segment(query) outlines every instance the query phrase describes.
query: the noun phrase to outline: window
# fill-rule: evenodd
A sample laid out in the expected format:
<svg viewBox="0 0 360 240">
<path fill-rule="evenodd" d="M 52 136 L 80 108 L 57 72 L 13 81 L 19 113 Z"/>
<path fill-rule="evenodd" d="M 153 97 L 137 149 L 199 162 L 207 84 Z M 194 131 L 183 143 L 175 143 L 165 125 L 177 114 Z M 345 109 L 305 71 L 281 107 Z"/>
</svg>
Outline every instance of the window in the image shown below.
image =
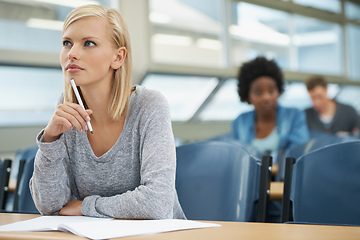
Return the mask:
<svg viewBox="0 0 360 240">
<path fill-rule="evenodd" d="M 348 69 L 348 73 L 349 77 L 353 80 L 360 81 L 360 47 L 359 43 L 360 35 L 360 26 L 355 25 L 351 24 L 347 24 L 347 46 L 348 60 L 348 64 L 349 68 Z"/>
<path fill-rule="evenodd" d="M 58 55 L 62 47 L 61 36 L 63 22 L 68 14 L 77 6 L 87 4 L 91 1 L 86 0 L 68 1 L 59 1 L 54 5 L 52 1 L 44 0 L 39 0 L 35 1 L 0 1 L 0 27 L 2 34 L 0 40 L 0 53 L 2 61 L 0 68 L 0 126 L 46 125 L 55 111 L 57 101 L 63 89 L 63 75 L 58 62 Z M 49 58 L 55 60 L 50 64 L 55 68 L 47 68 L 43 67 L 36 61 L 41 56 L 49 56 Z M 90 2 L 109 6 L 111 2 L 110 0 L 99 0 Z M 13 55 L 19 56 L 17 62 L 3 62 L 8 57 L 15 59 Z M 29 62 L 23 62 L 21 57 L 26 56 Z"/>
<path fill-rule="evenodd" d="M 158 90 L 165 96 L 168 101 L 170 106 L 171 115 L 172 121 L 185 121 L 190 119 L 195 113 L 205 100 L 218 84 L 218 79 L 213 78 L 190 76 L 168 75 L 154 74 L 150 74 L 143 81 L 142 85 L 150 89 Z"/>
<path fill-rule="evenodd" d="M 221 120 L 234 120 L 238 115 L 242 113 L 253 109 L 253 106 L 245 102 L 241 102 L 237 91 L 238 87 L 237 84 L 238 84 L 236 79 L 228 79 L 223 85 L 208 104 L 204 110 L 199 114 L 199 119 L 204 121 Z"/>
<path fill-rule="evenodd" d="M 67 7 L 65 2 L 64 4 L 59 1 L 58 5 L 46 4 L 47 1 L 15 1 L 0 2 L 0 8 L 6 9 L 6 13 L 3 11 L 0 18 L 0 28 L 2 32 L 7 33 L 2 35 L 0 42 L 0 49 L 17 50 L 17 51 L 21 50 L 35 52 L 47 52 L 58 53 L 60 50 L 62 45 L 61 40 L 61 34 L 63 22 L 68 14 L 75 8 L 73 7 L 89 3 L 89 1 L 82 0 L 75 3 L 71 3 Z M 96 1 L 90 1 L 93 3 L 108 5 L 108 1 L 100 0 Z"/>
<path fill-rule="evenodd" d="M 230 26 L 230 32 L 232 40 L 232 59 L 235 66 L 239 66 L 244 62 L 252 59 L 260 55 L 262 55 L 276 60 L 280 67 L 284 69 L 289 69 L 290 65 L 290 51 L 289 24 L 290 15 L 287 13 L 251 4 L 241 2 L 235 4 L 237 12 L 236 22 L 235 25 Z"/>
<path fill-rule="evenodd" d="M 347 104 L 353 107 L 357 110 L 358 114 L 360 114 L 360 97 L 359 93 L 360 91 L 360 87 L 358 86 L 343 86 L 339 91 L 336 97 L 336 100 L 342 103 Z"/>
<path fill-rule="evenodd" d="M 294 3 L 319 9 L 336 13 L 340 13 L 341 11 L 341 0 L 315 0 L 317 1 L 311 0 L 293 0 Z"/>
<path fill-rule="evenodd" d="M 62 71 L 59 69 L 33 68 L 25 67 L 8 67 L 0 66 L 0 126 L 36 125 L 45 125 L 49 121 L 55 110 L 57 101 L 63 89 L 63 80 Z"/>
<path fill-rule="evenodd" d="M 220 21 L 220 4 L 224 1 L 218 0 L 199 0 L 195 1 L 185 0 L 150 0 L 150 13 L 149 18 L 153 28 L 153 34 L 151 38 L 151 57 L 153 62 L 185 65 L 213 67 L 221 67 L 225 64 L 223 58 L 223 45 L 220 37 L 222 34 L 222 25 Z"/>
<path fill-rule="evenodd" d="M 340 25 L 311 18 L 295 15 L 295 27 L 294 44 L 296 47 L 296 55 L 297 63 L 293 70 L 297 71 L 306 72 L 326 74 L 339 75 L 343 74 L 342 56 L 341 31 Z"/>
<path fill-rule="evenodd" d="M 301 109 L 305 109 L 309 107 L 311 107 L 312 103 L 311 104 L 311 99 L 307 91 L 306 87 L 304 83 L 294 82 L 286 82 L 284 86 L 284 91 L 280 96 L 278 100 L 278 103 L 285 107 L 293 107 Z"/>
<path fill-rule="evenodd" d="M 360 21 L 360 3 L 356 4 L 349 1 L 345 2 L 345 13 L 347 18 Z"/>
</svg>

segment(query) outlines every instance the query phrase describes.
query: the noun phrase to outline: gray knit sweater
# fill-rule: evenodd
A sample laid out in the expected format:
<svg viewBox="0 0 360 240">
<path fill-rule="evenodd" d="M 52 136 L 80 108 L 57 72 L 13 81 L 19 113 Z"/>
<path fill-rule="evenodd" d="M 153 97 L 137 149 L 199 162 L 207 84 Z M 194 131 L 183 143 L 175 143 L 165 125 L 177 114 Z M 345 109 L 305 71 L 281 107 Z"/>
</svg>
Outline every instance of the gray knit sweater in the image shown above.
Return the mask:
<svg viewBox="0 0 360 240">
<path fill-rule="evenodd" d="M 85 133 L 79 133 L 75 128 L 62 134 L 58 140 L 47 144 L 42 141 L 43 131 L 36 137 L 39 149 L 35 159 L 33 176 L 30 182 L 30 188 L 36 206 L 41 214 L 47 215 L 58 211 L 69 201 L 74 197 L 83 201 L 81 210 L 83 215 L 97 217 L 108 217 L 128 219 L 147 219 L 186 218 L 179 203 L 175 188 L 176 155 L 168 105 L 164 97 L 156 91 L 137 86 L 130 99 L 128 116 L 126 118 L 123 130 L 117 141 L 111 149 L 100 157 L 95 156 Z"/>
</svg>

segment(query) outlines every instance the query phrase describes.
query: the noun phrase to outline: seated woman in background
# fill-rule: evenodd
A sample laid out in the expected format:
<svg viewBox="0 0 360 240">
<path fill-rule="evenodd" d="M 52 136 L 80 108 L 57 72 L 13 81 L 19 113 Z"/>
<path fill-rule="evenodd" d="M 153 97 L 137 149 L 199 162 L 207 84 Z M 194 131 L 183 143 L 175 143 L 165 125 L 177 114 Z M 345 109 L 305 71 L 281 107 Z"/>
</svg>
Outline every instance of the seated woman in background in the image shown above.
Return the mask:
<svg viewBox="0 0 360 240">
<path fill-rule="evenodd" d="M 75 9 L 66 18 L 63 29 L 63 45 L 60 55 L 60 60 L 64 75 L 64 92 L 61 96 L 55 113 L 45 128 L 36 138 L 39 149 L 35 158 L 33 175 L 30 184 L 31 194 L 40 213 L 47 215 L 57 212 L 61 215 L 82 215 L 96 217 L 107 217 L 129 219 L 146 219 L 185 218 L 177 197 L 175 185 L 176 157 L 174 139 L 171 127 L 169 107 L 166 100 L 159 92 L 139 86 L 131 87 L 132 66 L 130 39 L 126 25 L 118 11 L 95 5 L 87 5 Z M 70 84 L 70 79 L 74 79 L 85 106 L 90 109 L 85 110 L 78 103 Z M 91 119 L 91 125 L 86 125 Z M 90 133 L 92 125 L 93 133 Z"/>
<path fill-rule="evenodd" d="M 251 61 L 244 63 L 239 72 L 238 79 L 238 91 L 241 101 L 246 102 L 253 105 L 255 109 L 252 111 L 244 113 L 234 120 L 232 124 L 232 132 L 235 139 L 248 143 L 252 145 L 263 153 L 269 152 L 276 153 L 280 150 L 284 150 L 292 146 L 303 143 L 309 140 L 309 135 L 304 112 L 295 108 L 286 108 L 279 105 L 277 101 L 280 95 L 283 91 L 283 78 L 281 70 L 273 60 L 268 60 L 263 57 L 259 57 Z"/>
</svg>

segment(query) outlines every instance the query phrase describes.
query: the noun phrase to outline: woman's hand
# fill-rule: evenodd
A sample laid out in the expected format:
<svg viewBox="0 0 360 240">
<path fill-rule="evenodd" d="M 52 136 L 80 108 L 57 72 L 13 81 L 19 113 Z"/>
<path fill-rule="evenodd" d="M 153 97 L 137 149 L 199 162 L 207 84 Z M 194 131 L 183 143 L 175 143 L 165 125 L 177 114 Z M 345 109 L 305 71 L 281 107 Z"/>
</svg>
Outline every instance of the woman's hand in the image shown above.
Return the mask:
<svg viewBox="0 0 360 240">
<path fill-rule="evenodd" d="M 70 130 L 75 126 L 79 132 L 83 132 L 83 131 L 88 129 L 86 122 L 88 120 L 89 122 L 90 118 L 89 115 L 93 114 L 91 110 L 84 110 L 79 104 L 66 102 L 66 103 L 58 105 L 58 106 L 53 116 L 48 124 L 45 129 L 43 136 L 43 142 L 51 142 L 57 140 L 60 136 L 63 133 Z"/>
<path fill-rule="evenodd" d="M 83 215 L 81 211 L 82 201 L 74 199 L 69 202 L 59 211 L 58 215 L 69 216 L 81 216 Z"/>
</svg>

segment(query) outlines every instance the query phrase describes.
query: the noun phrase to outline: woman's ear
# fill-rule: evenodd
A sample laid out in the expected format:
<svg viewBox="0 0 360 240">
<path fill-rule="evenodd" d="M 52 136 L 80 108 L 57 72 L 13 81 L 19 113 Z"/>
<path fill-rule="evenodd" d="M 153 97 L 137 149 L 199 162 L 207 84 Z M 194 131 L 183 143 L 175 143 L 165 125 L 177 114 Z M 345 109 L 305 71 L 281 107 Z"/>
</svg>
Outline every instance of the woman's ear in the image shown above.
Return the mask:
<svg viewBox="0 0 360 240">
<path fill-rule="evenodd" d="M 125 47 L 122 47 L 116 50 L 116 54 L 113 61 L 112 60 L 111 67 L 116 70 L 117 69 L 118 69 L 122 66 L 124 62 L 126 57 L 127 51 Z"/>
</svg>

